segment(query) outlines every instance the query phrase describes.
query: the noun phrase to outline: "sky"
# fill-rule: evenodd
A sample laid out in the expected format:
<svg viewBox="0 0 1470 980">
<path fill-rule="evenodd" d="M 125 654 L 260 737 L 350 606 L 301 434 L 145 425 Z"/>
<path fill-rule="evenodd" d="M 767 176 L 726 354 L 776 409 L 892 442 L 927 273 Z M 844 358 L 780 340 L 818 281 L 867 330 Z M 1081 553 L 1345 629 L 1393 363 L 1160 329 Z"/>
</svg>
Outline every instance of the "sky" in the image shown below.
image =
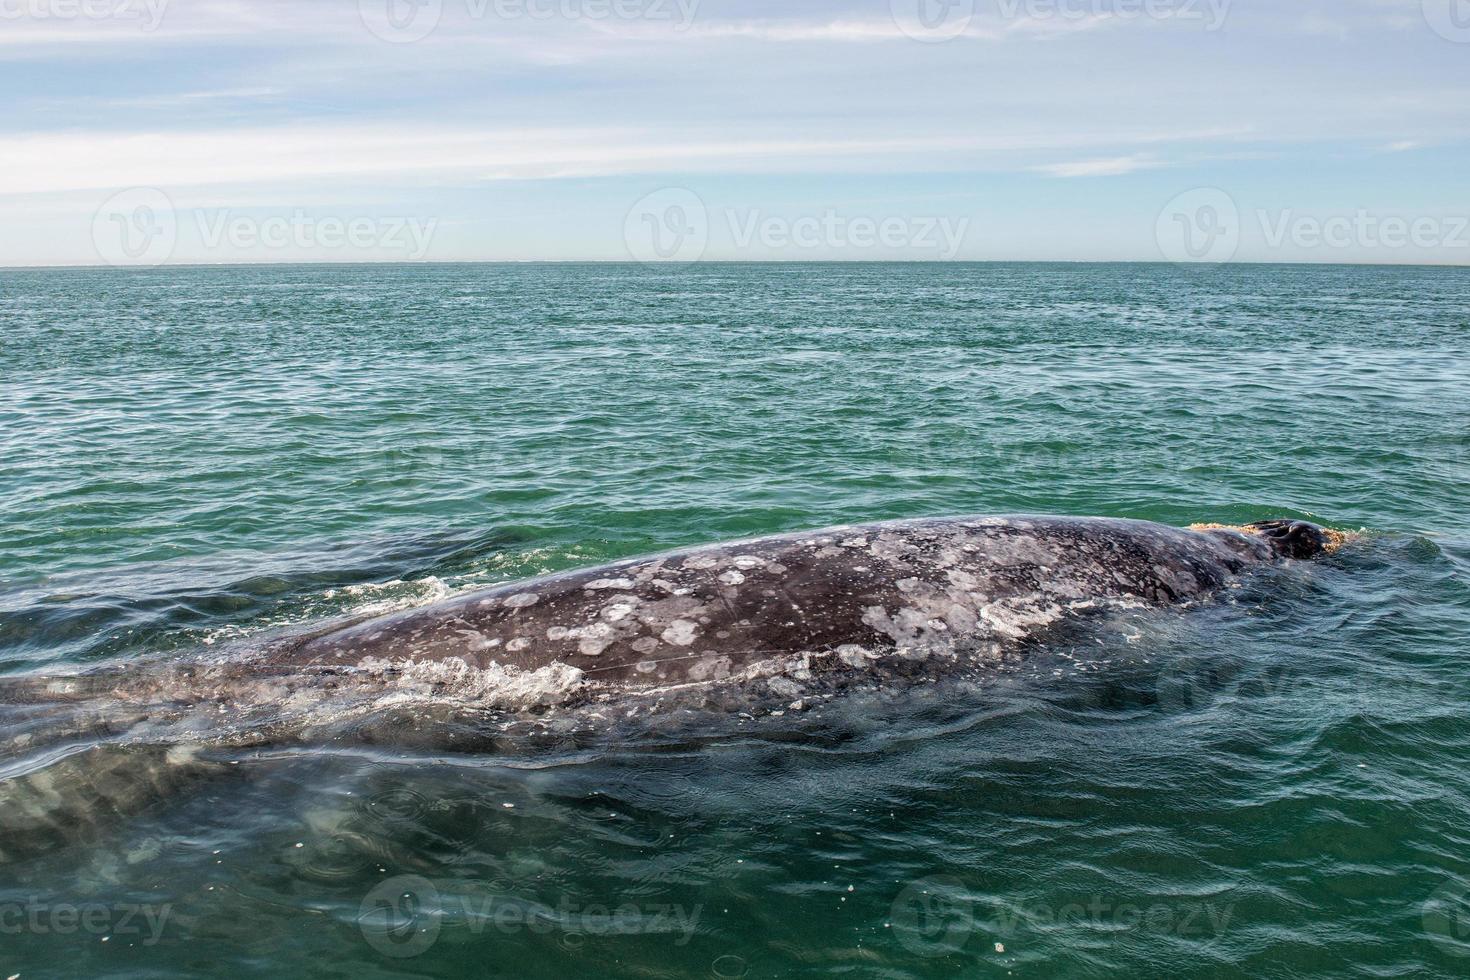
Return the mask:
<svg viewBox="0 0 1470 980">
<path fill-rule="evenodd" d="M 1470 263 L 1470 0 L 305 0 L 0 0 L 0 266 L 348 261 L 1053 260 Z"/>
</svg>

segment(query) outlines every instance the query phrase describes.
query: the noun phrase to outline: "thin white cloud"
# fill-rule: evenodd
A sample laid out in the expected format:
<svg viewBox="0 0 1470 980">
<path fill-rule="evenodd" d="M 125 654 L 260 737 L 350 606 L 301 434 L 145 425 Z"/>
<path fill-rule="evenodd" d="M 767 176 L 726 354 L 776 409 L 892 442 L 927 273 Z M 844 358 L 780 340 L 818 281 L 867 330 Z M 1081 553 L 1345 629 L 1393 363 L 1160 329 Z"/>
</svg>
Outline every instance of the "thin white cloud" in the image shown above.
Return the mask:
<svg viewBox="0 0 1470 980">
<path fill-rule="evenodd" d="M 665 25 L 634 20 L 586 22 L 600 34 L 631 40 L 657 40 L 662 42 L 742 39 L 781 43 L 835 43 L 914 42 L 915 28 L 906 30 L 892 16 L 862 19 L 842 18 L 824 21 L 776 18 L 717 21 L 697 21 L 683 29 L 672 31 Z M 1124 18 L 1107 13 L 1089 14 L 1078 17 L 1041 16 L 977 17 L 952 39 L 997 41 L 1012 37 L 1044 38 L 1088 31 L 1124 22 Z"/>
<path fill-rule="evenodd" d="M 276 100 L 286 95 L 286 89 L 262 86 L 186 92 L 155 96 L 144 96 L 110 100 L 107 104 L 122 107 L 149 108 L 173 108 L 193 106 L 222 102 L 254 102 Z"/>
<path fill-rule="evenodd" d="M 13 255 L 26 256 L 32 233 L 53 238 L 47 257 L 91 252 L 87 223 L 51 221 L 34 210 L 63 208 L 82 218 L 122 187 L 161 187 L 179 207 L 312 207 L 344 197 L 381 201 L 378 213 L 393 213 L 396 201 L 454 201 L 445 210 L 539 194 L 540 208 L 585 207 L 622 177 L 656 177 L 646 183 L 718 186 L 707 174 L 750 186 L 751 205 L 812 194 L 811 175 L 856 175 L 833 185 L 902 198 L 957 184 L 994 197 L 997 173 L 1098 179 L 1205 163 L 1227 184 L 1239 161 L 1266 159 L 1296 187 L 1321 159 L 1356 166 L 1367 153 L 1396 170 L 1413 170 L 1415 149 L 1453 146 L 1467 139 L 1464 45 L 1449 44 L 1426 25 L 1420 0 L 1197 0 L 1190 11 L 1229 10 L 1228 28 L 1210 31 L 1212 21 L 1070 13 L 1121 5 L 978 0 L 966 33 L 943 44 L 919 44 L 891 17 L 889 0 L 703 0 L 684 31 L 672 19 L 471 16 L 486 0 L 445 0 L 437 31 L 414 43 L 388 44 L 365 26 L 357 0 L 171 0 L 156 30 L 121 22 L 0 19 L 0 69 L 36 75 L 10 95 L 0 127 L 0 219 L 14 230 L 24 215 L 31 231 L 10 235 Z M 1014 205 L 1041 213 L 1078 187 L 1043 183 Z M 1390 200 L 1413 181 L 1364 172 L 1365 200 Z M 1174 194 L 1167 170 L 1129 185 Z M 535 223 L 525 238 L 532 255 L 554 235 Z M 1302 29 L 1346 35 L 1342 41 L 1301 36 Z M 563 178 L 598 178 L 575 185 L 531 185 Z M 528 181 L 525 187 L 486 186 L 489 181 Z"/>
<path fill-rule="evenodd" d="M 1154 169 L 1165 165 L 1154 157 L 1140 155 L 1126 156 L 1065 162 L 1038 166 L 1035 170 L 1046 175 L 1059 178 L 1074 178 L 1120 176 L 1148 169 Z"/>
<path fill-rule="evenodd" d="M 896 40 L 906 38 L 892 20 L 839 20 L 828 22 L 772 21 L 768 20 L 693 25 L 673 37 L 680 39 L 712 39 L 735 38 L 777 42 L 869 42 Z M 642 39 L 666 33 L 648 25 L 622 24 L 609 27 L 598 25 L 599 32 L 608 35 Z"/>
<path fill-rule="evenodd" d="M 44 4 L 35 5 L 41 15 L 30 14 L 29 8 L 19 8 L 19 16 L 5 17 L 0 35 L 0 51 L 7 57 L 34 57 L 42 52 L 53 56 L 57 47 L 79 46 L 83 48 L 246 36 L 265 33 L 273 22 L 279 31 L 282 18 L 268 15 L 272 0 L 263 0 L 254 8 L 225 0 L 195 0 L 187 5 L 170 0 L 137 0 L 96 6 L 97 14 L 87 15 L 85 5 L 74 5 L 75 14 L 64 14 L 59 6 L 48 9 Z"/>
<path fill-rule="evenodd" d="M 1029 162 L 1015 155 L 1209 138 L 1215 134 L 1097 131 L 1060 133 L 998 132 L 980 135 L 788 136 L 765 133 L 668 133 L 655 130 L 594 127 L 487 129 L 383 125 L 290 126 L 123 133 L 37 133 L 0 139 L 0 196 L 143 186 L 166 188 L 262 183 L 334 177 L 469 182 L 488 179 L 527 179 L 697 172 L 764 173 L 864 170 L 918 172 L 967 168 L 1020 170 Z M 1138 155 L 1046 165 L 1038 169 L 1056 176 L 1101 176 L 1161 165 L 1148 155 Z"/>
</svg>

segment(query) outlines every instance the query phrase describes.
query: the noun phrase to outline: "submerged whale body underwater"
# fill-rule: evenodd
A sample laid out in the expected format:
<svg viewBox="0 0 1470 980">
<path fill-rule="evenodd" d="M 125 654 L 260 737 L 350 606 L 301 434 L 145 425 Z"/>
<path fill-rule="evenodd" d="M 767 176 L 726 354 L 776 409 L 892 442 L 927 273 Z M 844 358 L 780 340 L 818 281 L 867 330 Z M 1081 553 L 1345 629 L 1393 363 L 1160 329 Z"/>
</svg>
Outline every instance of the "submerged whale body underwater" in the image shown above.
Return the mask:
<svg viewBox="0 0 1470 980">
<path fill-rule="evenodd" d="M 771 705 L 798 710 L 853 683 L 932 678 L 996 667 L 1065 625 L 1127 611 L 1188 606 L 1214 597 L 1254 569 L 1313 558 L 1340 547 L 1344 536 L 1303 521 L 1272 521 L 1238 527 L 1199 525 L 1190 530 L 1133 520 L 1017 516 L 920 520 L 849 526 L 690 549 L 508 584 L 383 616 L 337 622 L 205 658 L 125 665 L 72 676 L 35 676 L 0 682 L 7 755 L 34 754 L 85 735 L 106 738 L 67 762 L 68 782 L 49 769 L 0 777 L 0 813 L 8 813 L 4 853 L 25 852 L 26 833 L 59 835 L 83 807 L 117 813 L 137 810 L 196 777 L 220 773 L 210 749 L 352 740 L 380 745 L 409 741 L 479 751 L 506 744 L 466 734 L 465 718 L 494 714 L 502 734 L 512 722 L 543 732 L 560 724 L 599 724 L 599 707 L 623 698 L 639 699 L 650 713 L 662 705 Z"/>
</svg>

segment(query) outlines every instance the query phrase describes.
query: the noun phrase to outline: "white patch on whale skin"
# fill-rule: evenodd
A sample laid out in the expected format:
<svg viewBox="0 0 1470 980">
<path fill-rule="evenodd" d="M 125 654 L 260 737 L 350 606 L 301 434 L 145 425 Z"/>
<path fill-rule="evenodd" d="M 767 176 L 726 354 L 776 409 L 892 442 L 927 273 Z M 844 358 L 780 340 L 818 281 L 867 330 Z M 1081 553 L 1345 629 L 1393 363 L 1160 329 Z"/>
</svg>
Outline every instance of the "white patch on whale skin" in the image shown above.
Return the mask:
<svg viewBox="0 0 1470 980">
<path fill-rule="evenodd" d="M 749 571 L 757 569 L 767 565 L 766 560 L 754 555 L 738 555 L 733 559 L 732 563 L 734 567 L 743 571 Z"/>
<path fill-rule="evenodd" d="M 1088 594 L 1079 583 L 1065 579 L 1045 581 L 1041 586 L 1041 591 L 1068 599 L 1079 600 L 1085 598 Z"/>
<path fill-rule="evenodd" d="M 980 610 L 980 617 L 991 626 L 997 633 L 1012 639 L 1021 639 L 1036 629 L 1052 624 L 1062 618 L 1063 612 L 1059 606 L 1036 607 L 1026 608 L 1002 601 L 989 604 Z"/>
<path fill-rule="evenodd" d="M 717 561 L 713 558 L 708 556 L 700 555 L 687 558 L 683 561 L 683 567 L 688 569 L 699 570 L 707 570 L 716 567 Z"/>
<path fill-rule="evenodd" d="M 687 620 L 675 620 L 662 634 L 662 639 L 672 645 L 686 647 L 692 645 L 698 633 L 698 624 Z"/>
<path fill-rule="evenodd" d="M 600 614 L 605 621 L 612 623 L 616 623 L 627 619 L 635 611 L 635 604 L 624 601 L 614 603 L 602 609 Z"/>
<path fill-rule="evenodd" d="M 591 581 L 583 585 L 583 589 L 592 591 L 618 589 L 623 590 L 634 588 L 636 584 L 634 580 L 626 578 L 605 578 Z"/>
<path fill-rule="evenodd" d="M 873 556 L 882 560 L 893 562 L 902 562 L 907 560 L 910 543 L 891 531 L 885 531 L 880 533 L 874 538 L 869 550 Z"/>
<path fill-rule="evenodd" d="M 689 667 L 687 672 L 690 679 L 694 681 L 702 681 L 717 680 L 727 678 L 731 675 L 732 663 L 730 657 L 720 657 L 705 657 Z"/>
<path fill-rule="evenodd" d="M 964 604 L 954 603 L 944 614 L 944 620 L 953 631 L 960 634 L 967 634 L 975 630 L 979 622 L 977 614 Z"/>
<path fill-rule="evenodd" d="M 480 706 L 517 707 L 560 702 L 585 683 L 583 671 L 559 661 L 533 671 L 492 663 L 482 669 L 473 667 L 458 659 L 434 661 L 395 660 L 368 658 L 359 665 L 367 675 L 381 679 L 400 693 Z"/>
<path fill-rule="evenodd" d="M 899 610 L 893 618 L 893 622 L 902 630 L 906 636 L 918 636 L 925 630 L 929 628 L 930 619 L 923 610 L 912 608 L 904 608 Z"/>
<path fill-rule="evenodd" d="M 902 608 L 891 615 L 884 607 L 876 606 L 866 608 L 861 620 L 864 624 L 885 635 L 899 647 L 911 644 L 918 639 L 921 630 L 928 617 L 914 609 Z"/>
<path fill-rule="evenodd" d="M 606 623 L 599 622 L 576 631 L 580 637 L 579 644 L 579 652 L 587 656 L 599 656 L 616 638 L 613 628 Z"/>
<path fill-rule="evenodd" d="M 504 605 L 508 608 L 516 609 L 527 608 L 534 605 L 539 602 L 541 597 L 535 593 L 520 593 L 509 597 L 504 600 Z"/>
<path fill-rule="evenodd" d="M 637 652 L 643 654 L 648 654 L 653 652 L 659 647 L 660 643 L 658 639 L 651 637 L 643 637 L 634 641 L 630 644 L 631 648 Z"/>
<path fill-rule="evenodd" d="M 747 580 L 741 572 L 732 570 L 724 573 L 719 576 L 719 580 L 726 585 L 734 586 L 742 584 Z"/>
</svg>

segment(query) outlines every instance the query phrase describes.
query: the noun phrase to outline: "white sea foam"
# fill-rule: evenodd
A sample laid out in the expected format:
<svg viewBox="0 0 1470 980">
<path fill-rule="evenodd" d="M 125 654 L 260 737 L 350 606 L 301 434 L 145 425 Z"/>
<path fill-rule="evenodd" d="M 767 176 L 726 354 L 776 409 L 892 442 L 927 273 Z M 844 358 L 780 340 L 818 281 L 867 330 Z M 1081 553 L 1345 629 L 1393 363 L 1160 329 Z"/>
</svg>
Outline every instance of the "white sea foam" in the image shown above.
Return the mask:
<svg viewBox="0 0 1470 980">
<path fill-rule="evenodd" d="M 439 601 L 450 597 L 457 592 L 446 583 L 434 575 L 408 583 L 401 580 L 348 586 L 326 591 L 324 598 L 333 599 L 343 596 L 353 599 L 365 599 L 360 603 L 348 606 L 345 613 L 356 616 L 382 615 Z"/>
</svg>

